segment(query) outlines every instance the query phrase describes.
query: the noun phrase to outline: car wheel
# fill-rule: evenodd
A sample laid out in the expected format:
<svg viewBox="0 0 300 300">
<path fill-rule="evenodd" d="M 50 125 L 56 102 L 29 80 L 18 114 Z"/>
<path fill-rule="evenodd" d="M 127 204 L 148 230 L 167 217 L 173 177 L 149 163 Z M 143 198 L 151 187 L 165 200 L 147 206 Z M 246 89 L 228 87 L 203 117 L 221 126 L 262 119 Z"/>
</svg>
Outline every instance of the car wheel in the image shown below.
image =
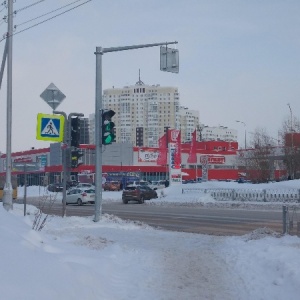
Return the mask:
<svg viewBox="0 0 300 300">
<path fill-rule="evenodd" d="M 83 204 L 81 199 L 78 199 L 77 201 L 77 205 L 79 206 L 83 206 L 81 205 Z"/>
<path fill-rule="evenodd" d="M 124 204 L 128 204 L 128 200 L 122 199 L 124 200 L 122 200 Z"/>
<path fill-rule="evenodd" d="M 144 202 L 144 197 L 142 196 L 139 201 L 140 204 L 143 204 Z"/>
</svg>

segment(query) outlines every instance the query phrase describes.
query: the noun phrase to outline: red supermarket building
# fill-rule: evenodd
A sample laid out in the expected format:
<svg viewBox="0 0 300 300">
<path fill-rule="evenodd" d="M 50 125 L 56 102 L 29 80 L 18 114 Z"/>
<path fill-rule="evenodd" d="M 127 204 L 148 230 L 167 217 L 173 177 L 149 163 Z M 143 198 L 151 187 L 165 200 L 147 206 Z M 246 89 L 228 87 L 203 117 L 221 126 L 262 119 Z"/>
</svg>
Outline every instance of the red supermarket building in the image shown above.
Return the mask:
<svg viewBox="0 0 300 300">
<path fill-rule="evenodd" d="M 195 143 L 194 149 L 196 153 L 196 161 L 189 163 L 189 158 L 191 147 L 191 143 L 181 144 L 181 166 L 183 174 L 183 179 L 195 179 L 202 176 L 202 170 L 201 157 L 205 155 L 208 159 L 209 168 L 208 175 L 208 180 L 234 180 L 238 178 L 240 172 L 237 167 L 236 160 L 239 152 L 237 142 L 214 141 L 204 141 Z M 165 179 L 169 169 L 167 164 L 161 165 L 157 164 L 160 148 L 134 147 L 128 143 L 119 144 L 115 143 L 104 147 L 103 158 L 103 173 L 116 172 L 138 172 L 144 180 L 154 180 Z M 23 163 L 37 162 L 38 169 L 30 172 L 29 181 L 33 184 L 41 184 L 46 176 L 48 183 L 61 181 L 62 175 L 62 152 L 60 143 L 52 143 L 49 148 L 33 149 L 12 153 L 12 163 L 24 162 Z M 83 152 L 82 163 L 78 168 L 70 170 L 75 178 L 79 174 L 93 174 L 95 171 L 95 145 L 80 145 Z M 0 158 L 0 174 L 5 175 L 6 155 L 2 154 Z M 17 174 L 22 182 L 22 171 L 13 170 L 13 173 Z"/>
</svg>

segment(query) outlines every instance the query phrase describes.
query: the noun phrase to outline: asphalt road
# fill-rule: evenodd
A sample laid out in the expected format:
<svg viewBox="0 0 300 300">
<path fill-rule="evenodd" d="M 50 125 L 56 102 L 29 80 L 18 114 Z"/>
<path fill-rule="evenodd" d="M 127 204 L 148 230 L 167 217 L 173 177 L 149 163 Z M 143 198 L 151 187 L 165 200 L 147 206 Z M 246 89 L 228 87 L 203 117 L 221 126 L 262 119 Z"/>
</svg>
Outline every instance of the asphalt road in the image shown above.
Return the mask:
<svg viewBox="0 0 300 300">
<path fill-rule="evenodd" d="M 258 228 L 266 227 L 278 232 L 282 232 L 282 211 L 277 211 L 240 209 L 218 208 L 189 207 L 181 206 L 169 206 L 143 205 L 132 202 L 126 205 L 114 202 L 109 204 L 103 202 L 102 209 L 102 213 L 112 214 L 126 220 L 131 220 L 143 222 L 154 227 L 168 230 L 186 232 L 207 234 L 220 235 L 242 235 L 250 232 Z M 83 206 L 71 205 L 67 205 L 66 212 L 67 216 L 91 216 L 95 214 L 94 205 L 87 204 Z M 42 210 L 46 213 L 60 215 L 62 214 L 62 204 L 56 202 L 49 211 L 47 204 Z M 26 202 L 38 206 L 38 200 L 30 198 Z"/>
</svg>

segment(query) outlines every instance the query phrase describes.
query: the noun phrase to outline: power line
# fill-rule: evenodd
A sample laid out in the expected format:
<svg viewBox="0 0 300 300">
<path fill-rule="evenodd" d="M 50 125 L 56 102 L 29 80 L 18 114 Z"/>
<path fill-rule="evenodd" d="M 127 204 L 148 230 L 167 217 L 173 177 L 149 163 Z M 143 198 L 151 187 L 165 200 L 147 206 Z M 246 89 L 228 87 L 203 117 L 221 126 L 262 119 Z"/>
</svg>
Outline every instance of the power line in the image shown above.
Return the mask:
<svg viewBox="0 0 300 300">
<path fill-rule="evenodd" d="M 7 9 L 6 3 L 7 5 L 6 1 L 4 1 L 1 3 L 1 7 L 3 4 L 4 7 L 0 10 L 0 14 L 4 9 Z"/>
<path fill-rule="evenodd" d="M 62 9 L 82 0 L 77 0 L 75 1 L 74 1 L 68 4 L 58 8 L 49 12 L 36 17 L 29 20 L 23 22 L 19 24 L 14 26 L 15 28 L 15 29 L 20 26 L 33 21 L 43 17 L 47 15 L 51 14 Z M 43 1 L 45 0 L 41 0 Z"/>
<path fill-rule="evenodd" d="M 87 1 L 69 9 L 61 13 L 47 19 L 33 25 L 26 28 L 11 35 L 12 36 L 19 34 L 32 28 L 42 24 L 57 17 L 62 15 L 83 5 L 88 3 L 89 2 L 93 1 L 91 0 L 87 0 Z M 4 37 L 0 40 L 0 42 L 1 42 L 8 37 L 8 35 Z M 79 0 L 75 1 L 76 2 Z"/>
<path fill-rule="evenodd" d="M 35 5 L 45 1 L 46 0 L 40 0 L 36 2 L 32 4 L 31 4 L 19 9 L 14 11 L 14 15 L 15 14 L 20 11 L 25 10 Z"/>
</svg>

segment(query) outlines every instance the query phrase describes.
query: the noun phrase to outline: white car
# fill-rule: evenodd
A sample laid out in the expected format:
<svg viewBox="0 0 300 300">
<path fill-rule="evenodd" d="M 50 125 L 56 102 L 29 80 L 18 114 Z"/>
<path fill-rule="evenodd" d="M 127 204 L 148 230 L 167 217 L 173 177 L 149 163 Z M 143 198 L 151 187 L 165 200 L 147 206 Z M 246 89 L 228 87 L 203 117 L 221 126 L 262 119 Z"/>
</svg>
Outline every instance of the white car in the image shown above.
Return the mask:
<svg viewBox="0 0 300 300">
<path fill-rule="evenodd" d="M 165 188 L 165 184 L 159 181 L 152 181 L 151 185 L 150 183 L 149 186 L 149 187 L 153 189 L 154 190 L 161 189 Z"/>
<path fill-rule="evenodd" d="M 87 183 L 80 183 L 75 187 L 78 188 L 82 188 L 80 189 L 84 188 L 88 188 L 95 189 L 95 186 L 93 184 Z"/>
<path fill-rule="evenodd" d="M 73 204 L 82 205 L 87 203 L 91 203 L 91 204 L 95 203 L 95 190 L 90 188 L 83 189 L 77 188 L 75 188 L 68 191 L 66 197 L 66 204 Z"/>
</svg>

